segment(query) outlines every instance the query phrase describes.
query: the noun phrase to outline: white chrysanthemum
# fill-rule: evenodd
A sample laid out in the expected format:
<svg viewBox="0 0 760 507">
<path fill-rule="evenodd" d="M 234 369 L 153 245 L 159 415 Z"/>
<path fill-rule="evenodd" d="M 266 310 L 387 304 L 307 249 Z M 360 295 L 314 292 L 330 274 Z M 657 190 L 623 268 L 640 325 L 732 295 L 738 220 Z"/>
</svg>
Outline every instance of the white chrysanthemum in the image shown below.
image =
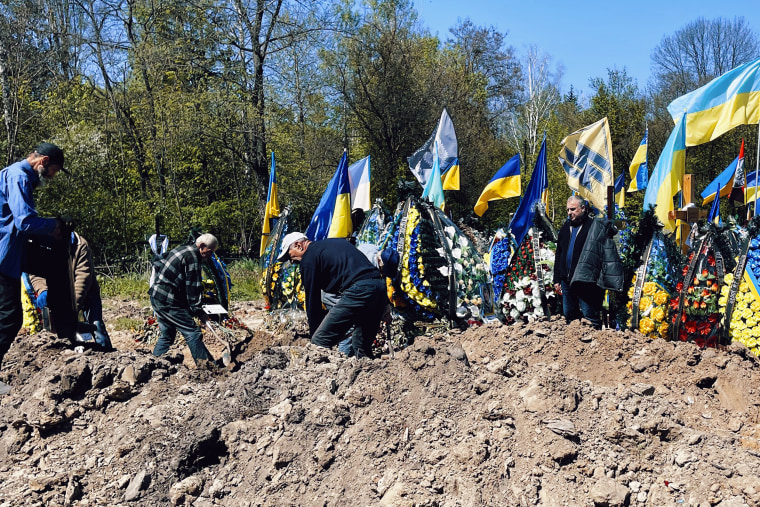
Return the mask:
<svg viewBox="0 0 760 507">
<path fill-rule="evenodd" d="M 452 256 L 456 259 L 461 259 L 462 257 L 462 250 L 459 248 L 456 248 L 452 249 Z"/>
<path fill-rule="evenodd" d="M 518 312 L 523 313 L 526 309 L 526 304 L 523 300 L 519 300 L 515 302 L 515 307 Z"/>
<path fill-rule="evenodd" d="M 469 242 L 467 238 L 463 236 L 461 236 L 458 238 L 458 242 L 460 246 L 460 247 L 464 248 L 468 246 L 469 244 Z"/>
</svg>

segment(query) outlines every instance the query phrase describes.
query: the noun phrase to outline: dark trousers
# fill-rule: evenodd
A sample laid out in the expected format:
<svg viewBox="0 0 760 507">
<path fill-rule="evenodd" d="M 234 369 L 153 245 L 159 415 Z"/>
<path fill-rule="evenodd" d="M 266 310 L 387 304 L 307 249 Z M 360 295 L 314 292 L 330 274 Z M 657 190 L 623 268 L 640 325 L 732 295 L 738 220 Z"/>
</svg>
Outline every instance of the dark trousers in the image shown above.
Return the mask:
<svg viewBox="0 0 760 507">
<path fill-rule="evenodd" d="M 35 238 L 25 241 L 22 271 L 45 278 L 48 289 L 47 305 L 50 310 L 52 323 L 58 336 L 74 342 L 77 330 L 77 313 L 74 301 L 73 286 L 73 278 L 68 241 L 53 241 L 46 238 Z"/>
<path fill-rule="evenodd" d="M 23 320 L 21 297 L 21 283 L 20 279 L 8 277 L 0 272 L 0 368 L 2 365 L 2 361 L 17 335 L 21 327 Z"/>
<path fill-rule="evenodd" d="M 159 356 L 167 352 L 174 342 L 177 330 L 182 334 L 196 364 L 203 360 L 213 361 L 213 357 L 208 350 L 202 340 L 202 332 L 195 322 L 189 310 L 187 309 L 164 305 L 151 297 L 151 302 L 161 333 L 153 351 L 153 355 Z"/>
<path fill-rule="evenodd" d="M 316 345 L 329 348 L 338 344 L 344 339 L 346 334 L 352 326 L 356 326 L 352 336 L 352 347 L 357 357 L 372 357 L 372 344 L 377 334 L 381 318 L 385 310 L 387 302 L 386 287 L 384 280 L 380 279 L 358 281 L 340 295 L 340 299 L 327 314 L 312 337 L 311 342 Z"/>
<path fill-rule="evenodd" d="M 594 284 L 588 283 L 576 283 L 571 286 L 568 282 L 561 281 L 563 310 L 567 322 L 578 319 L 585 318 L 591 322 L 594 328 L 601 329 L 601 312 L 603 305 L 603 299 L 604 291 Z"/>
</svg>

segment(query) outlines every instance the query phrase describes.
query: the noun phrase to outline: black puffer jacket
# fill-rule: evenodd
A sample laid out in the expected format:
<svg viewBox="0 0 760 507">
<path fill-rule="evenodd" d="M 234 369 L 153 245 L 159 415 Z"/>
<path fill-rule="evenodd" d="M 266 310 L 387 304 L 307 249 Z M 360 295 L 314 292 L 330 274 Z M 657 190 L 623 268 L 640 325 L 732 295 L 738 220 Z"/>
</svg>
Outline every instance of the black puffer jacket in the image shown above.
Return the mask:
<svg viewBox="0 0 760 507">
<path fill-rule="evenodd" d="M 591 221 L 591 226 L 572 277 L 571 284 L 578 282 L 584 282 L 593 283 L 603 289 L 617 291 L 622 290 L 624 283 L 622 261 L 619 255 L 613 238 L 617 232 L 613 222 L 605 218 L 597 218 Z"/>
</svg>

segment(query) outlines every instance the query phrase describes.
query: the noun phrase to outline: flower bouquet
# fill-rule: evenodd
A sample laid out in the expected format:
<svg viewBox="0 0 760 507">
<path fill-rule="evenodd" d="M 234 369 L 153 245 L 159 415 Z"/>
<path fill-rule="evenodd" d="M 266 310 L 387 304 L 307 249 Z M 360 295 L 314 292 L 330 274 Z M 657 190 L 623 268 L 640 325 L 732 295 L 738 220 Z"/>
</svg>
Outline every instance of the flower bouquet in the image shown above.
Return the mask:
<svg viewBox="0 0 760 507">
<path fill-rule="evenodd" d="M 400 253 L 399 276 L 391 299 L 397 309 L 413 319 L 431 320 L 442 317 L 448 309 L 448 302 L 445 296 L 448 291 L 448 281 L 445 274 L 439 269 L 445 266 L 447 260 L 438 253 L 440 243 L 430 216 L 430 211 L 424 203 L 417 203 L 409 199 L 400 213 L 403 214 L 390 245 Z"/>
<path fill-rule="evenodd" d="M 392 225 L 388 221 L 388 215 L 382 206 L 382 200 L 377 199 L 371 211 L 360 228 L 357 234 L 357 243 L 366 243 L 381 246 L 392 229 Z"/>
<path fill-rule="evenodd" d="M 739 283 L 738 290 L 735 295 L 735 301 L 729 321 L 729 336 L 734 340 L 741 342 L 755 355 L 760 355 L 760 327 L 759 323 L 760 309 L 760 298 L 757 293 L 752 287 L 753 283 L 750 279 L 749 272 L 745 271 L 743 280 Z M 729 296 L 730 288 L 734 280 L 734 274 L 728 273 L 725 279 L 718 302 L 721 309 L 725 313 Z"/>
<path fill-rule="evenodd" d="M 641 294 L 642 293 L 638 306 L 639 315 L 637 328 L 642 334 L 651 338 L 668 338 L 669 326 L 668 321 L 670 294 L 660 283 L 653 281 L 647 281 L 643 283 Z M 631 315 L 633 311 L 633 307 L 634 289 L 636 285 L 636 275 L 634 275 L 633 282 L 629 290 L 628 314 Z M 631 328 L 631 317 L 627 322 L 627 326 Z"/>
<path fill-rule="evenodd" d="M 670 305 L 674 313 L 671 321 L 673 325 L 673 337 L 683 341 L 692 341 L 701 347 L 713 347 L 717 345 L 720 327 L 721 314 L 719 312 L 718 298 L 723 281 L 717 272 L 715 253 L 708 239 L 700 242 L 700 247 L 689 254 L 687 264 L 683 269 L 684 280 L 675 286 L 680 296 L 671 299 Z"/>
<path fill-rule="evenodd" d="M 627 314 L 626 327 L 634 327 L 644 335 L 653 338 L 668 338 L 670 329 L 669 325 L 670 301 L 675 295 L 677 284 L 669 259 L 669 251 L 678 248 L 657 230 L 652 235 L 649 246 L 643 253 L 644 260 L 634 274 L 628 291 Z M 644 278 L 640 282 L 639 277 L 643 274 Z"/>
<path fill-rule="evenodd" d="M 741 243 L 737 266 L 733 274 L 726 275 L 719 300 L 719 305 L 725 316 L 723 333 L 721 343 L 726 344 L 730 340 L 741 341 L 754 355 L 760 355 L 760 318 L 758 317 L 760 309 L 760 296 L 758 292 L 760 275 L 760 217 L 754 217 L 746 229 L 736 227 L 731 229 L 737 233 L 737 238 Z"/>
<path fill-rule="evenodd" d="M 548 306 L 541 296 L 542 289 L 547 300 L 555 297 L 552 279 L 554 260 L 554 244 L 550 242 L 545 243 L 540 239 L 543 234 L 532 227 L 521 245 L 513 254 L 508 268 L 504 270 L 505 247 L 509 244 L 508 240 L 502 239 L 494 244 L 491 254 L 491 262 L 492 270 L 495 274 L 495 289 L 501 309 L 507 323 L 513 323 L 517 321 L 529 322 L 544 317 L 548 317 Z M 539 250 L 535 251 L 535 239 L 538 239 Z"/>
<path fill-rule="evenodd" d="M 468 237 L 446 217 L 442 215 L 441 219 L 444 227 L 445 240 L 452 257 L 454 273 L 456 280 L 456 316 L 460 319 L 480 319 L 485 314 L 493 313 L 492 307 L 483 308 L 483 304 L 493 300 L 490 291 L 490 274 L 482 257 Z M 449 266 L 443 266 L 439 269 L 444 276 L 449 276 Z M 443 246 L 436 250 L 441 257 L 446 258 L 446 250 Z"/>
</svg>

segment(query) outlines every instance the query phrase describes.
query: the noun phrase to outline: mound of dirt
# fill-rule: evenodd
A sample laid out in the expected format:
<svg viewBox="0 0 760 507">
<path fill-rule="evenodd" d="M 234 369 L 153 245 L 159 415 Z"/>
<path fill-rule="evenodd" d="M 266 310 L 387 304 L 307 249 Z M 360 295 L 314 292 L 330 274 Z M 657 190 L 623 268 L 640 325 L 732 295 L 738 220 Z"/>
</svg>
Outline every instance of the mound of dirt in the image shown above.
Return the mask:
<svg viewBox="0 0 760 507">
<path fill-rule="evenodd" d="M 238 304 L 234 313 L 252 332 L 236 349 L 237 364 L 217 373 L 188 367 L 180 346 L 161 359 L 150 355 L 150 346 L 135 342 L 129 331 L 111 333 L 117 353 L 74 352 L 48 333 L 19 337 L 6 358 L 1 378 L 13 385 L 10 393 L 0 397 L 0 505 L 381 505 L 388 506 L 635 505 L 760 506 L 760 366 L 743 347 L 701 350 L 692 344 L 649 340 L 634 332 L 595 331 L 578 323 L 567 325 L 558 319 L 530 324 L 429 332 L 391 358 L 372 361 L 348 359 L 336 351 L 313 347 L 300 332 L 265 328 L 261 304 Z M 140 315 L 141 309 L 122 302 L 108 302 L 107 324 L 122 314 Z"/>
</svg>

